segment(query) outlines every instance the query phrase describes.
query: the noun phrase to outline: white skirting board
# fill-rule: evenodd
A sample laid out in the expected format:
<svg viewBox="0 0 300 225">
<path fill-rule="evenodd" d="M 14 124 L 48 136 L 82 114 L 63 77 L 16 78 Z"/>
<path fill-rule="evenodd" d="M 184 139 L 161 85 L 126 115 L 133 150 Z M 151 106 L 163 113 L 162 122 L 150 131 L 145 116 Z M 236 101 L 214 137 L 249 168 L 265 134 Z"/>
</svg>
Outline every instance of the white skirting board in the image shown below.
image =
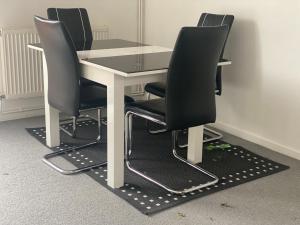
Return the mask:
<svg viewBox="0 0 300 225">
<path fill-rule="evenodd" d="M 44 115 L 44 106 L 43 97 L 37 97 L 33 98 L 13 99 L 1 99 L 0 102 L 0 121 L 4 121 L 13 120 L 31 117 L 37 116 Z"/>
<path fill-rule="evenodd" d="M 248 131 L 244 130 L 238 128 L 222 122 L 216 122 L 216 123 L 211 125 L 211 126 L 238 137 L 254 143 L 260 145 L 269 149 L 287 156 L 300 160 L 300 151 L 298 151 L 288 146 L 283 145 L 274 141 L 255 134 Z"/>
<path fill-rule="evenodd" d="M 40 116 L 44 115 L 44 109 L 28 109 L 27 111 L 15 112 L 7 114 L 8 113 L 0 113 L 0 122 L 8 121 L 13 120 L 28 118 Z"/>
</svg>

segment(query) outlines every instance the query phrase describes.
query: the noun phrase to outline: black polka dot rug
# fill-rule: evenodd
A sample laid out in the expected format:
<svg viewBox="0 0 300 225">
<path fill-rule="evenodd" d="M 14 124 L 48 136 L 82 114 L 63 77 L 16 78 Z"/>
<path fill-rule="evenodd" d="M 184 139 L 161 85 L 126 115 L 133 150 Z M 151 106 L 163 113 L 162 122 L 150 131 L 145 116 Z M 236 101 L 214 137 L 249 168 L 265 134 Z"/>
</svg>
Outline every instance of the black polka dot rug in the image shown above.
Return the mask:
<svg viewBox="0 0 300 225">
<path fill-rule="evenodd" d="M 124 200 L 144 214 L 148 215 L 160 212 L 164 210 L 195 199 L 239 185 L 280 172 L 289 168 L 289 167 L 255 154 L 240 146 L 236 146 L 220 140 L 204 144 L 203 161 L 200 166 L 218 176 L 219 180 L 217 184 L 183 195 L 178 195 L 172 194 L 153 184 L 125 168 L 125 183 L 124 187 L 117 189 L 113 189 L 107 186 L 106 178 L 108 169 L 104 166 L 85 172 L 85 174 L 91 177 L 97 182 Z M 175 188 L 189 187 L 201 183 L 205 178 L 199 172 L 183 163 L 173 157 L 171 143 L 171 136 L 170 132 L 157 135 L 151 135 L 146 130 L 145 121 L 138 119 L 134 119 L 133 124 L 133 150 L 131 156 L 131 165 L 159 181 L 163 182 L 168 185 Z M 102 126 L 102 141 L 98 145 L 87 148 L 83 150 L 70 152 L 62 156 L 76 167 L 88 166 L 100 162 L 106 161 L 106 126 Z M 91 119 L 78 122 L 78 134 L 76 140 L 70 137 L 61 131 L 61 145 L 50 150 L 54 151 L 61 150 L 84 144 L 91 141 L 97 137 L 97 122 Z M 45 127 L 39 127 L 37 128 L 28 128 L 27 131 L 36 139 L 45 146 Z M 186 158 L 186 150 L 177 150 L 181 156 Z M 72 124 L 68 123 L 63 126 L 71 130 Z M 182 133 L 180 141 L 184 142 L 186 138 Z"/>
</svg>

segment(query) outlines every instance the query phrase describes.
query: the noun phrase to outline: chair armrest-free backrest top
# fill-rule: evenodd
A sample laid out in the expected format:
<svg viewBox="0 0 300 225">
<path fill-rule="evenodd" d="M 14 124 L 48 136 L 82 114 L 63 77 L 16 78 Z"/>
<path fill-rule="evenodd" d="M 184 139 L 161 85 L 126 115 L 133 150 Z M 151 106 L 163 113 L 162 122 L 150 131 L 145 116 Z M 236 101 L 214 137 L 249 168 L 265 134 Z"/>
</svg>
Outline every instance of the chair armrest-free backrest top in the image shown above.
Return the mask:
<svg viewBox="0 0 300 225">
<path fill-rule="evenodd" d="M 166 97 L 166 122 L 168 130 L 180 130 L 213 122 L 215 122 L 216 117 L 215 94 L 215 77 L 217 66 L 220 56 L 228 31 L 228 26 L 220 26 L 218 27 L 186 27 L 182 28 L 177 39 L 170 62 L 167 78 Z"/>
<path fill-rule="evenodd" d="M 219 14 L 203 13 L 202 13 L 198 22 L 198 26 L 200 27 L 209 26 L 220 26 L 227 25 L 228 27 L 228 32 L 224 44 L 221 55 L 220 54 L 220 59 L 222 59 L 226 45 L 227 40 L 233 23 L 234 21 L 234 16 L 232 15 Z M 217 95 L 221 95 L 222 91 L 222 76 L 221 78 L 222 71 L 222 67 L 218 67 L 217 69 L 216 80 L 216 93 Z"/>
<path fill-rule="evenodd" d="M 63 22 L 65 26 L 69 32 L 72 39 L 76 48 L 76 50 L 82 50 L 89 49 L 93 40 L 93 36 L 89 18 L 88 14 L 86 9 L 82 8 L 48 8 L 47 10 L 48 18 L 51 20 L 57 20 Z"/>
<path fill-rule="evenodd" d="M 44 52 L 47 64 L 48 76 L 48 98 L 49 104 L 60 111 L 65 113 L 70 116 L 79 116 L 80 83 L 79 81 L 80 77 L 80 71 L 79 62 L 76 51 L 70 36 L 67 30 L 62 22 L 49 20 L 36 16 L 35 15 L 34 20 L 41 42 Z"/>
<path fill-rule="evenodd" d="M 206 13 L 202 13 L 198 22 L 198 25 L 196 25 L 200 27 L 211 26 L 222 26 L 227 25 L 228 27 L 228 32 L 226 36 L 226 39 L 223 46 L 221 56 L 220 54 L 221 59 L 222 59 L 227 40 L 232 26 L 234 20 L 234 16 L 232 15 L 227 15 Z"/>
</svg>

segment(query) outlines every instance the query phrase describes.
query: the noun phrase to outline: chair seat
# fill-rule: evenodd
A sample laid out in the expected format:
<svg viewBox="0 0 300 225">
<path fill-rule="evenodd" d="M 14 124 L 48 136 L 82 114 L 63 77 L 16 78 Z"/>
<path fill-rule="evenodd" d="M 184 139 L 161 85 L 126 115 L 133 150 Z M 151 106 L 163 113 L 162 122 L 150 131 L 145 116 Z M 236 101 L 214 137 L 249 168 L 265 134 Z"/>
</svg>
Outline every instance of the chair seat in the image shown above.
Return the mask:
<svg viewBox="0 0 300 225">
<path fill-rule="evenodd" d="M 149 83 L 145 85 L 145 91 L 149 93 L 157 96 L 163 98 L 165 97 L 165 93 L 166 85 L 164 83 L 160 82 L 152 82 L 154 83 Z M 221 95 L 221 90 L 216 87 L 215 94 L 220 95 Z"/>
<path fill-rule="evenodd" d="M 99 86 L 93 85 L 91 86 L 81 87 L 80 92 L 81 90 L 80 97 L 80 110 L 102 107 L 106 107 L 107 103 L 107 88 Z M 128 96 L 125 96 L 124 98 L 125 104 L 129 103 L 134 102 L 134 99 Z"/>
<path fill-rule="evenodd" d="M 165 99 L 163 98 L 159 98 L 161 99 L 156 99 L 145 101 L 134 102 L 128 103 L 125 109 L 126 112 L 130 111 L 132 112 L 141 114 L 152 117 L 159 120 L 163 122 L 165 121 L 165 116 L 166 112 L 165 107 Z"/>
<path fill-rule="evenodd" d="M 161 82 L 152 82 L 154 83 L 149 83 L 145 85 L 145 91 L 154 95 L 161 97 L 165 97 L 165 93 L 166 87 L 165 83 Z"/>
<path fill-rule="evenodd" d="M 95 82 L 82 77 L 80 78 L 81 86 L 90 86 L 95 85 L 103 87 L 104 87 L 106 86 Z"/>
</svg>

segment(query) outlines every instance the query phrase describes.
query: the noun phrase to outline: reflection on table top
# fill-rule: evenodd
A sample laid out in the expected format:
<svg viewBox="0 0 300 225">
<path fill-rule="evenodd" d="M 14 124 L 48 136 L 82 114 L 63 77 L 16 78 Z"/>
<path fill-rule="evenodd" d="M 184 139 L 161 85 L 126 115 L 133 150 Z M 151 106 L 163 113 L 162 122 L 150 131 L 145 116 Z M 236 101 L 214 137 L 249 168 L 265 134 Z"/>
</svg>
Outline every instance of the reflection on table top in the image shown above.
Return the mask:
<svg viewBox="0 0 300 225">
<path fill-rule="evenodd" d="M 158 46 L 153 46 L 120 39 L 109 39 L 105 40 L 95 40 L 89 43 L 87 42 L 83 43 L 74 43 L 77 49 L 77 53 L 81 63 L 90 66 L 102 69 L 124 76 L 135 76 L 151 74 L 152 71 L 163 73 L 167 72 L 172 52 L 172 49 Z M 35 44 L 29 44 L 29 47 L 39 51 L 43 51 L 42 45 L 39 43 Z M 222 66 L 231 64 L 231 60 L 221 59 L 218 65 Z"/>
<path fill-rule="evenodd" d="M 157 70 L 168 69 L 169 63 L 172 53 L 173 52 L 160 52 L 158 53 L 138 54 L 132 55 L 128 55 L 108 57 L 91 58 L 87 59 L 82 59 L 88 62 L 106 67 L 129 74 L 130 73 L 135 73 L 149 71 Z"/>
<path fill-rule="evenodd" d="M 108 39 L 106 40 L 94 40 L 91 42 L 74 42 L 74 44 L 77 52 L 78 51 L 97 50 L 105 49 L 122 48 L 137 47 L 141 46 L 145 46 L 147 45 L 136 42 L 133 42 L 125 40 L 119 39 Z M 43 49 L 41 43 L 37 43 L 35 44 L 30 44 L 29 46 L 37 50 L 41 50 Z"/>
</svg>

